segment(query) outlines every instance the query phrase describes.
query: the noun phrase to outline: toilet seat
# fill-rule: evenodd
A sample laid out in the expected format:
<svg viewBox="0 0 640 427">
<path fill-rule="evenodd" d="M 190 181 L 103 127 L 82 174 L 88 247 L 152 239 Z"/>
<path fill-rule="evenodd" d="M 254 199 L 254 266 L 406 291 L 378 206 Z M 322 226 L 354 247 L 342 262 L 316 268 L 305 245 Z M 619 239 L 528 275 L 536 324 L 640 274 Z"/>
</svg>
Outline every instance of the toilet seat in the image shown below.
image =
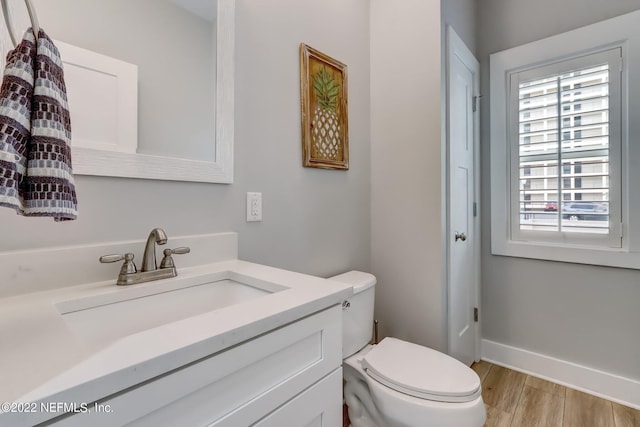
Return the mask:
<svg viewBox="0 0 640 427">
<path fill-rule="evenodd" d="M 481 387 L 479 378 L 475 372 L 457 360 L 445 354 L 429 348 L 394 338 L 387 337 L 369 351 L 362 359 L 362 365 L 366 373 L 375 380 L 396 391 L 418 398 L 441 402 L 469 402 L 481 396 Z"/>
</svg>

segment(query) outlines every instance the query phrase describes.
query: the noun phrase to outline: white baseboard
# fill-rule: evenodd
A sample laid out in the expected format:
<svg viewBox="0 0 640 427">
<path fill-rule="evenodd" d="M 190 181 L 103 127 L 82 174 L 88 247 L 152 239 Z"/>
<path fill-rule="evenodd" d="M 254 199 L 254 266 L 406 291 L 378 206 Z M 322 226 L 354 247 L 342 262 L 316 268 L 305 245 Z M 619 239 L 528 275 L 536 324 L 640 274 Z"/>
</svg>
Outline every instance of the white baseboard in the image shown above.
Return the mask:
<svg viewBox="0 0 640 427">
<path fill-rule="evenodd" d="M 483 360 L 575 389 L 625 405 L 640 410 L 640 381 L 638 381 L 552 357 L 488 340 L 483 339 L 481 345 L 481 355 Z"/>
</svg>

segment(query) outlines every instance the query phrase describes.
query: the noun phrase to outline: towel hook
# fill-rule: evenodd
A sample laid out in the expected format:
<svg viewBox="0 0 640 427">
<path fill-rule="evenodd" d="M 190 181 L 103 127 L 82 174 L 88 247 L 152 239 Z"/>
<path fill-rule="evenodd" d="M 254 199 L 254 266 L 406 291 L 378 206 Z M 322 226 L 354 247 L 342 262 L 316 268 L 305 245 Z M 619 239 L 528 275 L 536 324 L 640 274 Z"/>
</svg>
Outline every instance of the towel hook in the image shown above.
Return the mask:
<svg viewBox="0 0 640 427">
<path fill-rule="evenodd" d="M 14 47 L 18 46 L 18 41 L 13 31 L 13 26 L 7 3 L 7 0 L 1 0 L 1 3 L 4 17 L 8 32 Z M 25 0 L 25 2 L 31 23 L 32 30 L 34 34 L 34 38 L 37 40 L 38 35 L 40 27 L 38 21 L 36 12 L 31 0 Z"/>
</svg>

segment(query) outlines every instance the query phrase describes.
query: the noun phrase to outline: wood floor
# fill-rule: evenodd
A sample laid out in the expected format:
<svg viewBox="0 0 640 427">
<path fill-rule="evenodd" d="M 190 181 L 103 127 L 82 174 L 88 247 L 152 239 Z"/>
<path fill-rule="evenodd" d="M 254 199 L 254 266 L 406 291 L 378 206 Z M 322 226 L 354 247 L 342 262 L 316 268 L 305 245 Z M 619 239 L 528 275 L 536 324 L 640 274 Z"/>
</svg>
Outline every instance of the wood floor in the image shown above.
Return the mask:
<svg viewBox="0 0 640 427">
<path fill-rule="evenodd" d="M 481 378 L 483 391 L 482 395 L 487 409 L 487 421 L 484 427 L 640 427 L 640 411 L 575 390 L 492 364 L 482 361 L 471 366 Z"/>
</svg>

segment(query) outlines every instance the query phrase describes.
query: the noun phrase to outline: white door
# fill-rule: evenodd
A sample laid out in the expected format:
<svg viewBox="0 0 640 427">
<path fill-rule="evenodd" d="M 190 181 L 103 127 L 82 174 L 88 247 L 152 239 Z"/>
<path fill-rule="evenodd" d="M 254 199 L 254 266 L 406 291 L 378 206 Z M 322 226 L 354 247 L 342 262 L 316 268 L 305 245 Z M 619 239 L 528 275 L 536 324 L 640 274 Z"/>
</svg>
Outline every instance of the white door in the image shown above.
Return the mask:
<svg viewBox="0 0 640 427">
<path fill-rule="evenodd" d="M 447 76 L 448 112 L 447 116 L 448 152 L 448 234 L 447 238 L 448 254 L 448 314 L 449 354 L 468 365 L 479 358 L 479 328 L 476 315 L 479 305 L 479 263 L 480 239 L 478 209 L 479 181 L 478 152 L 478 97 L 479 63 L 452 28 L 447 27 Z"/>
</svg>

